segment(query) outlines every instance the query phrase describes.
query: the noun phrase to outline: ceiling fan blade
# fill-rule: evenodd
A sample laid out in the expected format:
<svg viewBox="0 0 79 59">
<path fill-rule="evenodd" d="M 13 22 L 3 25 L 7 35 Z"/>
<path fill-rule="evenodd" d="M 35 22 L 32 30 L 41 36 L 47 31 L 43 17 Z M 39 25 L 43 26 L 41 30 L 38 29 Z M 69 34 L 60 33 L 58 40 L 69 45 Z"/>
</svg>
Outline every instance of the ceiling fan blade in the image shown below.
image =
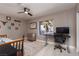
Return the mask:
<svg viewBox="0 0 79 59">
<path fill-rule="evenodd" d="M 28 13 L 28 15 L 33 16 L 31 13 Z"/>
<path fill-rule="evenodd" d="M 17 12 L 20 13 L 25 13 L 23 12 Z"/>
<path fill-rule="evenodd" d="M 24 12 L 25 12 L 27 8 L 24 8 Z"/>
</svg>

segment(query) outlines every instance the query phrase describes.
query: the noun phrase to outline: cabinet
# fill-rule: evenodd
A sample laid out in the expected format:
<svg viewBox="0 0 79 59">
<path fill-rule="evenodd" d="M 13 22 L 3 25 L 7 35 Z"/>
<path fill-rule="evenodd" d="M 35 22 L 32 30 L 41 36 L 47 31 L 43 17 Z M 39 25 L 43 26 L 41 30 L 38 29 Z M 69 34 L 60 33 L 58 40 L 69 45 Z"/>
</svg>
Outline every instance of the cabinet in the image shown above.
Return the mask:
<svg viewBox="0 0 79 59">
<path fill-rule="evenodd" d="M 27 33 L 27 40 L 30 41 L 36 41 L 36 33 Z"/>
</svg>

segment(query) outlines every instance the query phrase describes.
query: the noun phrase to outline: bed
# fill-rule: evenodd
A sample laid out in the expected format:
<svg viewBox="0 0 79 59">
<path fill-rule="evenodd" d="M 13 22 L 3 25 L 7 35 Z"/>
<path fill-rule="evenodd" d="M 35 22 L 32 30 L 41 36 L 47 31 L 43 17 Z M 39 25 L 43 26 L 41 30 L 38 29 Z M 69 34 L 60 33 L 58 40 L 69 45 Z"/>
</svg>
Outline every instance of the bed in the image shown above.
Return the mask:
<svg viewBox="0 0 79 59">
<path fill-rule="evenodd" d="M 1 52 L 0 53 L 2 53 L 2 54 L 0 54 L 1 56 L 4 55 L 7 56 L 7 54 L 10 56 L 10 55 L 13 56 L 14 55 L 14 56 L 17 55 L 21 53 L 21 55 L 23 55 L 23 43 L 24 43 L 24 36 L 21 38 L 20 39 L 11 40 L 10 38 L 7 38 L 7 35 L 0 35 L 0 50 Z M 15 54 L 12 54 L 11 53 L 9 54 L 9 52 L 15 53 L 13 52 L 12 51 L 14 51 L 12 49 L 14 49 L 16 53 Z M 8 52 L 5 53 L 4 51 L 6 51 L 7 50 Z M 21 52 L 19 53 L 19 52 Z M 6 53 L 8 53 L 6 54 Z M 4 50 L 4 51 L 3 50 Z M 11 50 L 11 51 L 10 51 Z M 2 51 L 3 51 L 3 52 Z M 4 54 L 3 54 L 4 53 Z"/>
</svg>

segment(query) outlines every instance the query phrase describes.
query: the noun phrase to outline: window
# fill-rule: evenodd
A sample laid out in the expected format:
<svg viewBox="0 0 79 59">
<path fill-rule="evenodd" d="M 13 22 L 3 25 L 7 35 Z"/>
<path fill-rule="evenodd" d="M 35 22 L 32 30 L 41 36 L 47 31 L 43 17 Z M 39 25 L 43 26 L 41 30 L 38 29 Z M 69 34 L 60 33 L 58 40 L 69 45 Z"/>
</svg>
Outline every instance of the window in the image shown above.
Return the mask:
<svg viewBox="0 0 79 59">
<path fill-rule="evenodd" d="M 48 20 L 46 21 L 42 21 L 39 23 L 40 29 L 39 27 L 40 34 L 42 34 L 49 33 L 49 34 L 54 32 L 53 28 L 53 24 L 52 20 Z"/>
</svg>

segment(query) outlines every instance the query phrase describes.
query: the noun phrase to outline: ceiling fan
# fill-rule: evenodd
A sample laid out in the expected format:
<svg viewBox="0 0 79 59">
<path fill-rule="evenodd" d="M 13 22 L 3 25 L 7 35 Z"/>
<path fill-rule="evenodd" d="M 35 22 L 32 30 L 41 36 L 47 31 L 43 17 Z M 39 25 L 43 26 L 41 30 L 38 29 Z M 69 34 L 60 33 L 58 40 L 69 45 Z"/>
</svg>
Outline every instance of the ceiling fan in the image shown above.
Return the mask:
<svg viewBox="0 0 79 59">
<path fill-rule="evenodd" d="M 23 10 L 25 10 L 21 12 L 17 12 L 20 14 L 23 13 L 27 14 L 31 16 L 34 16 L 30 13 L 30 9 L 29 8 L 25 8 L 25 6 Z"/>
</svg>

